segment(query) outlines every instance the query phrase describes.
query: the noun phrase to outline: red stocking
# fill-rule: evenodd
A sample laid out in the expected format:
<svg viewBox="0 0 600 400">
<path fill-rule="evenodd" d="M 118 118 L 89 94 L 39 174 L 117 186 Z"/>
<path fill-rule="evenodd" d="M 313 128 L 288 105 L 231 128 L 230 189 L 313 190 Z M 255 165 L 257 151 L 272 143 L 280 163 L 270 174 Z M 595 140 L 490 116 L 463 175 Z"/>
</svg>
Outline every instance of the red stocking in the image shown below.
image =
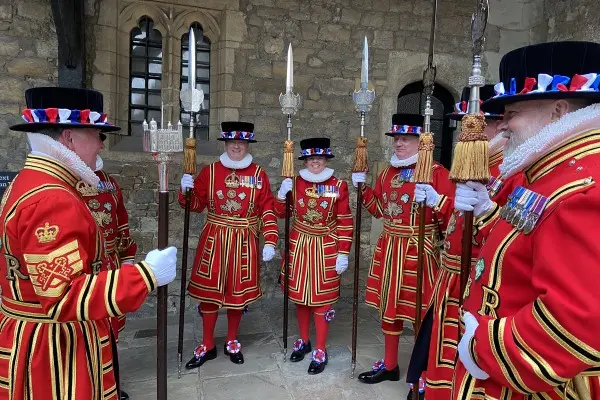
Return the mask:
<svg viewBox="0 0 600 400">
<path fill-rule="evenodd" d="M 237 335 L 239 326 L 242 316 L 243 312 L 242 310 L 228 309 L 227 312 L 228 322 L 228 326 L 227 341 L 232 341 L 237 339 Z"/>
<path fill-rule="evenodd" d="M 328 323 L 325 319 L 325 313 L 331 308 L 329 304 L 324 306 L 316 307 L 312 307 L 314 318 L 315 327 L 316 333 L 316 347 L 312 347 L 315 349 L 320 349 L 326 352 L 326 344 L 328 332 Z"/>
<path fill-rule="evenodd" d="M 403 320 L 397 320 L 393 324 L 382 321 L 382 329 L 384 334 L 385 346 L 385 354 L 384 361 L 387 371 L 394 369 L 398 364 L 398 348 L 400 335 L 403 329 Z"/>
<path fill-rule="evenodd" d="M 310 322 L 311 311 L 310 307 L 304 305 L 296 304 L 296 311 L 297 321 L 300 333 L 301 338 L 306 344 L 309 340 L 309 336 Z"/>
<path fill-rule="evenodd" d="M 202 314 L 203 335 L 202 342 L 206 347 L 207 351 L 215 347 L 214 338 L 214 331 L 218 315 L 219 306 L 209 303 L 203 303 L 201 302 L 199 307 Z"/>
</svg>

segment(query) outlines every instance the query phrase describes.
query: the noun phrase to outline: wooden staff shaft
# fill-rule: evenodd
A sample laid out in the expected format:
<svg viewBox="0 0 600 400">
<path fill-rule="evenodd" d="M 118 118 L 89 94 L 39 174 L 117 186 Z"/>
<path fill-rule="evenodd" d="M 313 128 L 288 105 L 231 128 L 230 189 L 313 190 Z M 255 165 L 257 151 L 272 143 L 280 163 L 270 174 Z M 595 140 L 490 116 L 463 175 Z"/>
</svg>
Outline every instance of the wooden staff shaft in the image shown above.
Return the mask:
<svg viewBox="0 0 600 400">
<path fill-rule="evenodd" d="M 463 222 L 464 223 L 463 230 L 462 244 L 461 261 L 460 280 L 459 309 L 462 309 L 464 295 L 471 268 L 472 248 L 473 224 L 473 211 L 464 211 Z M 460 343 L 461 335 L 461 330 L 459 325 L 458 334 L 458 340 Z"/>
<path fill-rule="evenodd" d="M 187 188 L 185 195 L 184 224 L 184 231 L 183 240 L 181 277 L 180 294 L 179 315 L 178 338 L 178 379 L 181 375 L 181 368 L 183 349 L 184 321 L 185 323 L 185 301 L 187 270 L 188 257 L 189 235 L 190 210 L 191 194 L 192 190 Z"/>
<path fill-rule="evenodd" d="M 158 288 L 157 293 L 157 400 L 167 400 L 167 305 L 168 285 L 163 285 Z M 168 234 L 169 192 L 159 192 L 158 239 L 158 248 L 163 249 L 167 247 L 168 243 Z"/>
<path fill-rule="evenodd" d="M 426 215 L 425 202 L 419 204 L 419 213 L 418 247 L 417 270 L 416 297 L 415 328 L 415 338 L 421 325 L 422 309 L 423 276 L 424 270 L 425 251 L 424 247 L 425 241 L 425 233 Z"/>
<path fill-rule="evenodd" d="M 356 225 L 354 243 L 355 248 L 354 267 L 353 303 L 352 324 L 352 351 L 351 360 L 353 370 L 356 363 L 357 345 L 357 335 L 358 301 L 359 279 L 360 249 L 362 203 L 362 191 L 363 183 L 359 182 L 357 189 L 356 212 Z"/>
<path fill-rule="evenodd" d="M 189 237 L 190 210 L 191 204 L 191 196 L 193 189 L 188 188 L 185 193 L 184 222 L 184 232 L 183 239 L 181 280 L 180 291 L 179 317 L 178 336 L 178 380 L 181 376 L 181 372 L 183 347 L 183 342 L 185 315 L 185 301 L 188 257 Z M 188 174 L 193 176 L 196 172 L 196 141 L 193 136 L 194 128 L 194 122 L 195 114 L 192 111 L 190 121 L 190 136 L 185 140 L 183 174 Z"/>
<path fill-rule="evenodd" d="M 288 311 L 289 289 L 289 272 L 290 262 L 289 258 L 290 248 L 290 242 L 289 238 L 290 228 L 290 218 L 292 203 L 292 193 L 291 191 L 286 194 L 286 207 L 285 230 L 285 238 L 284 255 L 285 259 L 284 264 L 284 305 L 283 328 L 283 340 L 284 350 L 287 351 L 288 327 Z"/>
<path fill-rule="evenodd" d="M 425 248 L 424 250 L 425 236 L 426 211 L 425 202 L 419 203 L 418 212 L 419 216 L 418 241 L 417 275 L 416 290 L 416 304 L 414 330 L 415 341 L 421 326 L 422 310 L 423 275 L 424 269 Z M 412 390 L 413 400 L 419 400 L 419 383 L 417 383 Z"/>
</svg>

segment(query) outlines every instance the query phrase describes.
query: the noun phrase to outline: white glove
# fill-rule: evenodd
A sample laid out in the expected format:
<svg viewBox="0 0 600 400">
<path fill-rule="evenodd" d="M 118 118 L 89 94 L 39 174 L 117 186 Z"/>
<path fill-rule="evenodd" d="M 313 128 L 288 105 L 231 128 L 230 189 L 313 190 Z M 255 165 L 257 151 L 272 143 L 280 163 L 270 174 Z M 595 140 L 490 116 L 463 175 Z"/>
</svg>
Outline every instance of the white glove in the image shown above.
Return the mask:
<svg viewBox="0 0 600 400">
<path fill-rule="evenodd" d="M 431 185 L 427 184 L 416 184 L 415 187 L 414 198 L 417 203 L 425 202 L 428 207 L 432 208 L 439 202 L 440 196 Z"/>
<path fill-rule="evenodd" d="M 486 186 L 477 182 L 468 181 L 464 184 L 459 182 L 456 187 L 455 208 L 460 211 L 473 211 L 474 216 L 478 217 L 482 215 L 493 207 L 493 203 L 489 196 Z"/>
<path fill-rule="evenodd" d="M 149 265 L 155 276 L 158 286 L 167 285 L 175 279 L 176 275 L 177 251 L 175 247 L 171 246 L 162 250 L 154 249 L 147 254 L 145 261 Z"/>
<path fill-rule="evenodd" d="M 366 182 L 366 173 L 364 172 L 356 172 L 352 173 L 352 182 L 354 187 L 358 187 L 358 183 L 362 183 Z"/>
<path fill-rule="evenodd" d="M 468 372 L 475 378 L 479 380 L 485 380 L 489 378 L 489 375 L 479 367 L 471 357 L 469 350 L 469 344 L 479 324 L 476 318 L 470 312 L 465 312 L 462 317 L 462 319 L 465 325 L 465 332 L 458 346 L 459 357 Z"/>
<path fill-rule="evenodd" d="M 286 197 L 287 193 L 291 191 L 293 186 L 293 182 L 291 178 L 287 178 L 282 181 L 282 182 L 277 196 L 279 200 L 284 200 Z"/>
<path fill-rule="evenodd" d="M 184 194 L 188 188 L 193 190 L 194 184 L 194 179 L 192 175 L 188 174 L 184 174 L 182 177 L 181 182 L 181 189 Z"/>
<path fill-rule="evenodd" d="M 345 271 L 347 270 L 348 266 L 348 256 L 343 254 L 338 254 L 336 260 L 336 271 L 338 275 L 340 275 Z"/>
<path fill-rule="evenodd" d="M 263 248 L 263 261 L 270 261 L 274 258 L 276 251 L 274 246 L 266 244 Z"/>
</svg>

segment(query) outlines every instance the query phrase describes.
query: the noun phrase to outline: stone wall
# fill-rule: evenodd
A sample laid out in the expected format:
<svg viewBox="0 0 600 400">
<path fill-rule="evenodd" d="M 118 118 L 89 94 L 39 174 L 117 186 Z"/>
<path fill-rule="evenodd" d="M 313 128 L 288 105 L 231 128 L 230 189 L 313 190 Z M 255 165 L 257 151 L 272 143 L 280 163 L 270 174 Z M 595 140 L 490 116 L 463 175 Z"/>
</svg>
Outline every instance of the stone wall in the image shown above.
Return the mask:
<svg viewBox="0 0 600 400">
<path fill-rule="evenodd" d="M 211 43 L 211 92 L 210 141 L 198 144 L 198 159 L 200 166 L 214 161 L 223 149 L 215 140 L 221 121 L 239 119 L 254 122 L 259 143 L 251 148 L 257 162 L 266 168 L 275 191 L 279 187 L 283 142 L 285 135 L 285 118 L 278 104 L 278 95 L 284 90 L 287 45 L 293 45 L 295 91 L 303 97 L 303 107 L 293 119 L 293 139 L 298 150 L 300 139 L 324 135 L 331 138 L 336 156 L 331 165 L 341 178 L 349 179 L 359 119 L 354 110 L 351 95 L 360 77 L 360 61 L 363 37 L 367 36 L 370 46 L 370 80 L 377 97 L 367 118 L 366 133 L 373 176 L 389 157 L 389 139 L 383 135 L 396 108 L 398 94 L 405 85 L 420 80 L 426 63 L 431 19 L 430 0 L 208 0 L 201 2 L 190 0 L 157 1 L 121 0 L 87 0 L 86 7 L 87 80 L 91 86 L 103 92 L 109 119 L 127 127 L 129 71 L 129 33 L 143 15 L 151 17 L 163 36 L 163 64 L 162 97 L 165 103 L 166 119 L 177 121 L 181 37 L 193 22 L 199 22 Z M 56 84 L 56 39 L 48 0 L 0 0 L 0 165 L 1 169 L 20 170 L 26 150 L 22 136 L 7 132 L 7 126 L 16 119 L 23 104 L 23 91 L 26 87 Z M 107 171 L 115 176 L 123 188 L 134 236 L 139 244 L 139 258 L 156 246 L 157 178 L 156 168 L 148 155 L 131 149 L 141 148 L 138 137 L 115 136 L 106 142 L 107 149 L 103 154 Z M 498 60 L 503 52 L 544 37 L 542 0 L 492 0 L 485 59 L 489 66 L 486 71 L 488 81 L 495 80 Z M 460 0 L 439 1 L 435 63 L 438 68 L 437 82 L 458 97 L 470 69 L 469 25 L 473 7 Z M 372 244 L 381 225 L 363 212 L 361 244 L 361 281 L 366 276 Z M 181 249 L 184 214 L 172 196 L 170 212 L 170 242 Z M 263 266 L 263 285 L 267 299 L 279 295 L 276 279 L 280 258 Z M 170 167 L 171 195 L 178 189 L 181 172 L 181 156 L 176 156 Z M 193 215 L 189 262 L 190 268 L 203 216 Z M 351 294 L 352 267 L 343 277 L 343 297 L 346 302 Z M 170 286 L 170 311 L 174 313 L 179 293 L 179 279 Z M 150 298 L 138 315 L 154 314 L 154 298 Z M 354 209 L 356 194 L 351 189 L 351 202 Z"/>
<path fill-rule="evenodd" d="M 50 11 L 50 1 L 23 1 L 1 0 L 0 5 L 0 170 L 18 171 L 22 166 L 22 162 L 26 153 L 26 144 L 23 139 L 23 135 L 8 131 L 8 127 L 19 119 L 20 111 L 24 105 L 24 91 L 29 87 L 55 85 L 58 77 L 57 72 L 57 42 L 55 30 Z"/>
<path fill-rule="evenodd" d="M 565 40 L 586 40 L 600 42 L 600 13 L 598 13 L 598 2 L 594 0 L 545 0 L 545 18 L 548 24 L 548 41 Z"/>
<path fill-rule="evenodd" d="M 498 66 L 502 55 L 516 48 L 533 43 L 546 41 L 547 23 L 544 17 L 544 0 L 517 0 L 513 1 L 497 0 L 490 0 L 489 4 L 490 10 L 488 25 L 486 32 L 486 57 L 488 69 L 488 74 L 496 83 L 498 78 Z"/>
</svg>

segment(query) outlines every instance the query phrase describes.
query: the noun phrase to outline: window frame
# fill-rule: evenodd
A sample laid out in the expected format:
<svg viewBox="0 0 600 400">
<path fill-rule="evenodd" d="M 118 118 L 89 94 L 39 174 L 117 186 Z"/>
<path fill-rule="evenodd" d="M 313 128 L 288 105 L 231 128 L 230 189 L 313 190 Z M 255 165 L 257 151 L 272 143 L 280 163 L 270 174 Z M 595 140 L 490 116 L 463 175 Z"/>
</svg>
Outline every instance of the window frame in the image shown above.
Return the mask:
<svg viewBox="0 0 600 400">
<path fill-rule="evenodd" d="M 144 114 L 144 119 L 149 122 L 149 114 L 151 111 L 161 113 L 161 106 L 150 105 L 149 98 L 152 95 L 158 95 L 162 100 L 163 48 L 163 36 L 161 31 L 153 27 L 155 23 L 149 16 L 144 15 L 139 20 L 137 26 L 131 29 L 129 36 L 129 74 L 127 129 L 130 137 L 141 137 L 141 135 L 136 135 L 132 127 L 139 124 L 141 126 L 142 122 L 132 121 L 132 110 L 142 110 Z M 134 60 L 143 60 L 145 68 L 143 72 L 133 70 Z M 133 103 L 132 98 L 134 94 L 144 94 L 144 104 L 142 105 Z M 144 46 L 144 56 L 133 55 L 133 51 L 135 46 Z M 133 81 L 140 78 L 144 80 L 144 88 L 142 89 L 133 87 Z M 155 80 L 160 82 L 160 89 L 150 89 L 149 84 L 150 80 Z M 149 56 L 149 54 L 150 49 L 160 49 L 161 58 Z M 150 72 L 150 64 L 160 64 L 160 73 L 156 73 Z M 142 33 L 142 25 L 145 24 L 145 37 L 143 40 L 135 39 L 138 34 Z M 150 32 L 155 31 L 160 35 L 160 40 L 151 40 Z"/>
</svg>

